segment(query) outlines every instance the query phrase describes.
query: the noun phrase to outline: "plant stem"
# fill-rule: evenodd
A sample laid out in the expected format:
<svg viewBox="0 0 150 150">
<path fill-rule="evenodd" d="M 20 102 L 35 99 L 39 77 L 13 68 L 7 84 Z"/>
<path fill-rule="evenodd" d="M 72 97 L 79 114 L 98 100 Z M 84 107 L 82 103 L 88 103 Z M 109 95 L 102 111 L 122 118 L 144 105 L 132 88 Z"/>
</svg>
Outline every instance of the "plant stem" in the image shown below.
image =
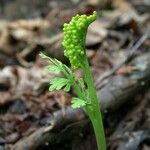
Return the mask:
<svg viewBox="0 0 150 150">
<path fill-rule="evenodd" d="M 90 107 L 87 109 L 86 109 L 89 116 L 93 125 L 94 130 L 96 137 L 97 144 L 98 148 L 98 150 L 106 150 L 106 143 L 104 129 L 103 125 L 102 116 L 100 109 L 100 106 L 97 98 L 96 91 L 93 80 L 92 74 L 90 70 L 89 64 L 86 55 L 83 60 L 82 68 L 85 76 L 85 78 L 87 85 L 89 93 L 89 96 L 91 101 L 91 105 L 86 107 Z"/>
<path fill-rule="evenodd" d="M 95 115 L 94 120 L 92 117 L 91 119 L 95 134 L 98 148 L 98 150 L 106 150 L 106 146 L 105 135 L 103 125 L 101 114 L 102 113 L 97 112 L 97 117 L 95 112 Z"/>
</svg>

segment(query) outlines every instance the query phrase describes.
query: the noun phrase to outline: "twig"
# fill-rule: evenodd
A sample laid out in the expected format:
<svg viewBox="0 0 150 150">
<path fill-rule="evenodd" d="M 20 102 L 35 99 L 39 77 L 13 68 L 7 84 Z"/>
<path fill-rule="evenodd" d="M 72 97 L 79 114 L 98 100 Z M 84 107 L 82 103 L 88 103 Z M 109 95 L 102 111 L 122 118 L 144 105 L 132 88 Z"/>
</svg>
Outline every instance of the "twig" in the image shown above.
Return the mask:
<svg viewBox="0 0 150 150">
<path fill-rule="evenodd" d="M 124 65 L 125 65 L 132 60 L 133 56 L 134 57 L 137 50 L 143 43 L 148 37 L 149 34 L 147 33 L 145 33 L 137 42 L 131 49 L 127 55 L 127 56 L 121 63 L 117 65 L 111 70 L 107 72 L 98 78 L 95 84 L 96 85 L 96 89 L 100 89 L 104 84 L 103 81 L 105 80 L 116 73 L 116 71 L 122 67 Z"/>
</svg>

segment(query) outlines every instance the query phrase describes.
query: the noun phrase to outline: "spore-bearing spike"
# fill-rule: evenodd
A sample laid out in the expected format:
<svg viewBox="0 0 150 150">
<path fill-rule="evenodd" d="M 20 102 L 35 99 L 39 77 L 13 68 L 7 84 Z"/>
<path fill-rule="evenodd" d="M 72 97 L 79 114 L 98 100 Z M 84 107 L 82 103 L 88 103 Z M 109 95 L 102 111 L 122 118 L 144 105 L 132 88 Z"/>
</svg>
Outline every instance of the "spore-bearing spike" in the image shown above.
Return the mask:
<svg viewBox="0 0 150 150">
<path fill-rule="evenodd" d="M 77 15 L 74 17 L 72 19 L 67 25 L 65 22 L 63 30 L 64 32 L 64 36 L 63 45 L 65 49 L 64 53 L 65 55 L 70 61 L 72 68 L 76 69 L 77 68 L 81 67 L 81 63 L 79 58 L 83 58 L 81 57 L 84 56 L 85 52 L 85 39 L 87 31 L 88 26 L 94 21 L 96 20 L 96 12 L 94 11 L 92 15 L 88 16 L 84 15 L 78 16 L 80 15 Z"/>
</svg>

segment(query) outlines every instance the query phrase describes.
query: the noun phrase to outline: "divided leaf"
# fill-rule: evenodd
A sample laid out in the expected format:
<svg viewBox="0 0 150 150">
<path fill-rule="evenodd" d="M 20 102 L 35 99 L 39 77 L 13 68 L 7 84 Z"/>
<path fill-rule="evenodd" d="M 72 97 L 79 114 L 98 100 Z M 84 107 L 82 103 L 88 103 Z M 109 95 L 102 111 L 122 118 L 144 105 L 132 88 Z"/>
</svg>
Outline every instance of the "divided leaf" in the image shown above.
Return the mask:
<svg viewBox="0 0 150 150">
<path fill-rule="evenodd" d="M 83 78 L 79 78 L 78 81 L 81 88 L 84 89 L 85 87 Z"/>
<path fill-rule="evenodd" d="M 40 52 L 39 56 L 44 59 L 49 59 L 49 56 L 48 56 L 42 52 Z"/>
<path fill-rule="evenodd" d="M 64 91 L 69 91 L 72 84 L 69 79 L 62 78 L 58 77 L 56 77 L 52 79 L 50 83 L 49 90 L 50 91 L 64 89 Z"/>
<path fill-rule="evenodd" d="M 64 64 L 62 62 L 55 58 L 54 59 L 54 63 L 55 61 L 56 65 L 58 65 L 62 66 Z"/>
<path fill-rule="evenodd" d="M 60 72 L 64 74 L 67 78 L 73 76 L 73 74 L 70 68 L 69 68 L 64 64 L 60 61 L 55 58 L 52 58 L 41 52 L 39 53 L 41 54 L 39 54 L 41 58 L 49 60 L 53 65 L 51 66 L 53 67 L 49 66 L 48 70 L 51 71 L 55 73 L 60 73 Z"/>
<path fill-rule="evenodd" d="M 58 74 L 62 71 L 58 68 L 58 67 L 54 65 L 51 65 L 46 68 L 51 72 Z"/>
<path fill-rule="evenodd" d="M 41 58 L 49 60 L 49 61 L 53 64 L 47 67 L 49 71 L 53 72 L 57 74 L 61 72 L 66 78 L 62 78 L 58 77 L 53 78 L 50 82 L 49 91 L 58 90 L 62 89 L 67 92 L 69 91 L 72 85 L 73 80 L 74 76 L 73 73 L 70 68 L 69 68 L 64 64 L 60 61 L 54 58 L 51 58 L 45 54 L 41 52 L 39 55 L 41 56 Z"/>
<path fill-rule="evenodd" d="M 76 109 L 77 108 L 79 108 L 85 106 L 87 104 L 86 101 L 79 98 L 72 98 L 72 102 L 71 100 L 72 106 L 71 104 L 72 108 Z"/>
<path fill-rule="evenodd" d="M 66 92 L 69 92 L 71 87 L 71 84 L 67 84 L 64 88 L 63 90 Z"/>
</svg>

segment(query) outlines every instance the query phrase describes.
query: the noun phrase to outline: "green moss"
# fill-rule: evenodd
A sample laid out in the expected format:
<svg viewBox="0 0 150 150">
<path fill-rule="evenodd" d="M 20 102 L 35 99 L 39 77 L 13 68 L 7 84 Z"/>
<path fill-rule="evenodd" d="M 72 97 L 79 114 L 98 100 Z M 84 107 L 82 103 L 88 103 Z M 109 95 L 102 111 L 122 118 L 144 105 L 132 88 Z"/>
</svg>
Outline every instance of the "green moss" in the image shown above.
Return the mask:
<svg viewBox="0 0 150 150">
<path fill-rule="evenodd" d="M 94 21 L 96 20 L 96 12 L 94 11 L 92 15 L 88 16 L 84 15 L 78 16 L 80 15 L 77 15 L 74 17 L 72 19 L 67 25 L 65 22 L 63 30 L 64 32 L 64 38 L 63 42 L 64 50 L 65 48 L 64 54 L 70 61 L 72 68 L 79 68 L 81 65 L 81 61 L 80 61 L 85 53 L 85 40 L 88 26 Z"/>
</svg>

